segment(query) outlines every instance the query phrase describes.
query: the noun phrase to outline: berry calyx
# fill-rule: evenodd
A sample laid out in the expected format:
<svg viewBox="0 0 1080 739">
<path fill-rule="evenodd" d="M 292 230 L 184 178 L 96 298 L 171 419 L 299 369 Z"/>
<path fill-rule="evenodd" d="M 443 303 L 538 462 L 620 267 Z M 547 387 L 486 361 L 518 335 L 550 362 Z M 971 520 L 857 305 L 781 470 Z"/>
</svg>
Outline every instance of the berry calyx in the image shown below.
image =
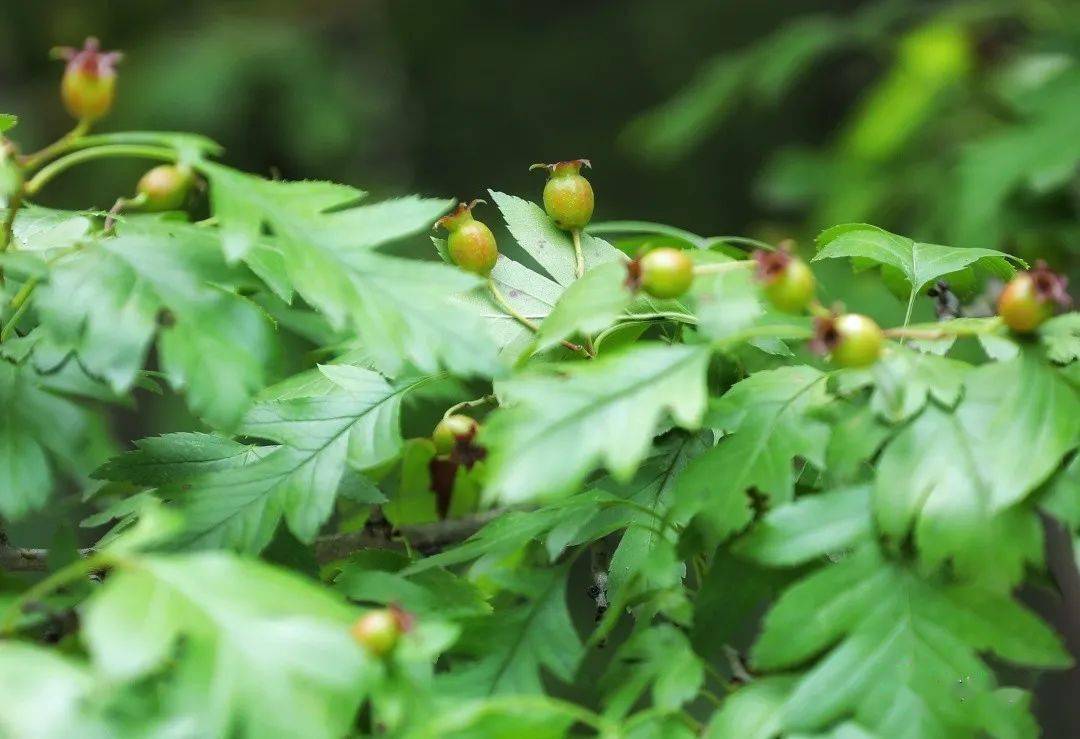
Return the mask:
<svg viewBox="0 0 1080 739">
<path fill-rule="evenodd" d="M 413 620 L 412 616 L 398 607 L 392 605 L 387 608 L 368 611 L 355 622 L 351 629 L 352 637 L 373 656 L 381 659 L 390 654 L 399 642 L 401 635 L 411 629 Z"/>
<path fill-rule="evenodd" d="M 152 211 L 174 210 L 182 206 L 194 181 L 194 176 L 190 167 L 183 165 L 164 164 L 155 167 L 146 172 L 137 183 L 136 190 L 145 209 Z"/>
<path fill-rule="evenodd" d="M 839 366 L 852 368 L 868 366 L 876 362 L 880 355 L 884 342 L 884 334 L 876 322 L 866 316 L 851 313 L 847 314 L 822 316 L 815 319 L 815 334 L 810 343 L 810 348 L 818 353 L 831 355 L 831 360 Z"/>
<path fill-rule="evenodd" d="M 1071 304 L 1071 299 L 1067 292 L 1067 278 L 1050 270 L 1043 261 L 1039 261 L 1031 271 L 1018 273 L 1004 289 L 998 301 L 998 313 L 1006 325 L 1015 332 L 1022 333 L 1032 332 L 1052 316 L 1056 307 L 1068 308 Z"/>
<path fill-rule="evenodd" d="M 591 163 L 586 159 L 578 159 L 548 164 L 534 164 L 529 169 L 548 169 L 549 176 L 543 191 L 543 201 L 546 212 L 559 228 L 566 230 L 575 230 L 584 228 L 591 220 L 595 202 L 593 189 L 589 182 L 580 172 L 583 166 L 591 168 Z"/>
<path fill-rule="evenodd" d="M 629 276 L 626 283 L 633 289 L 641 288 L 650 295 L 657 298 L 674 298 L 686 293 L 693 281 L 693 264 L 690 258 L 684 251 L 669 247 L 662 247 L 653 250 L 628 265 Z"/>
<path fill-rule="evenodd" d="M 445 417 L 437 424 L 432 435 L 432 440 L 439 455 L 450 455 L 460 444 L 467 444 L 474 439 L 479 430 L 479 424 L 475 419 L 464 415 L 456 414 Z"/>
<path fill-rule="evenodd" d="M 119 52 L 101 52 L 98 39 L 91 37 L 86 39 L 82 50 L 68 47 L 56 49 L 53 55 L 67 62 L 61 83 L 61 98 L 68 112 L 77 119 L 88 123 L 103 117 L 111 110 L 115 96 L 116 75 L 115 66 L 123 55 Z"/>
<path fill-rule="evenodd" d="M 456 265 L 469 272 L 485 277 L 489 275 L 496 265 L 499 254 L 495 237 L 487 226 L 474 218 L 471 211 L 476 205 L 485 202 L 481 200 L 474 200 L 467 204 L 462 203 L 451 213 L 438 220 L 435 225 L 443 227 L 449 231 L 447 246 L 451 259 Z"/>
<path fill-rule="evenodd" d="M 766 298 L 779 310 L 791 313 L 800 313 L 810 305 L 814 298 L 816 283 L 813 273 L 805 262 L 793 256 L 786 249 L 782 248 L 775 251 L 756 250 L 752 256 L 756 263 L 756 277 L 762 284 L 762 291 Z"/>
</svg>

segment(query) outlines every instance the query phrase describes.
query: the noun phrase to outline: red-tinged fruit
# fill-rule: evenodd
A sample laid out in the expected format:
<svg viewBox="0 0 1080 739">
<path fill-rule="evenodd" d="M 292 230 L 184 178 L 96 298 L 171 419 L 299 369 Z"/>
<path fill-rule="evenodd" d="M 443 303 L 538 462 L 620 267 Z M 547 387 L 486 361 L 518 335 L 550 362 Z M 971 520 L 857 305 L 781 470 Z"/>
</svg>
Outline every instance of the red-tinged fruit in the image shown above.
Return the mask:
<svg viewBox="0 0 1080 739">
<path fill-rule="evenodd" d="M 98 40 L 92 37 L 87 39 L 82 50 L 67 47 L 58 49 L 54 52 L 57 57 L 67 62 L 61 83 L 61 97 L 65 107 L 72 116 L 81 121 L 92 122 L 104 116 L 111 110 L 115 98 L 116 76 L 115 66 L 122 57 L 120 52 L 101 52 Z"/>
<path fill-rule="evenodd" d="M 352 637 L 372 656 L 382 659 L 389 655 L 397 645 L 402 634 L 410 630 L 412 626 L 412 616 L 401 609 L 394 606 L 370 611 L 359 618 L 351 628 Z"/>
<path fill-rule="evenodd" d="M 1004 323 L 1012 330 L 1019 333 L 1030 333 L 1051 317 L 1057 307 L 1068 308 L 1071 304 L 1071 299 L 1067 291 L 1067 278 L 1050 270 L 1041 260 L 1030 272 L 1022 272 L 1016 275 L 1003 290 L 998 302 L 998 312 Z"/>
<path fill-rule="evenodd" d="M 685 251 L 669 247 L 661 247 L 648 252 L 629 268 L 631 279 L 627 282 L 633 282 L 651 296 L 662 299 L 679 297 L 688 290 L 693 281 L 693 263 Z"/>
<path fill-rule="evenodd" d="M 479 423 L 474 419 L 468 416 L 455 414 L 442 419 L 436 426 L 432 435 L 432 440 L 439 455 L 449 455 L 461 444 L 467 444 L 474 439 L 479 430 Z"/>
<path fill-rule="evenodd" d="M 810 343 L 811 349 L 818 353 L 830 355 L 833 362 L 841 367 L 852 368 L 864 367 L 874 364 L 880 356 L 884 343 L 884 334 L 876 322 L 866 316 L 851 313 L 847 314 L 826 316 L 815 319 L 815 334 Z"/>
<path fill-rule="evenodd" d="M 146 210 L 155 211 L 175 210 L 183 205 L 194 182 L 194 174 L 190 167 L 183 165 L 164 164 L 155 167 L 146 172 L 137 183 L 136 190 L 141 197 L 143 206 Z"/>
<path fill-rule="evenodd" d="M 448 230 L 447 249 L 454 264 L 469 272 L 485 277 L 489 275 L 496 265 L 499 254 L 495 237 L 487 226 L 473 217 L 472 210 L 476 205 L 485 202 L 481 200 L 475 200 L 470 203 L 460 205 L 451 213 L 436 221 L 436 226 L 440 226 Z"/>
<path fill-rule="evenodd" d="M 782 248 L 775 251 L 756 250 L 752 256 L 756 263 L 756 275 L 762 286 L 762 291 L 766 298 L 779 310 L 791 313 L 801 313 L 812 303 L 815 293 L 816 281 L 812 272 L 806 263 L 790 254 L 787 250 Z"/>
<path fill-rule="evenodd" d="M 594 193 L 590 183 L 581 173 L 582 167 L 592 167 L 588 159 L 577 159 L 549 164 L 533 164 L 531 169 L 542 168 L 548 170 L 549 176 L 543 191 L 543 200 L 546 213 L 561 229 L 568 230 L 582 229 L 591 221 L 595 203 Z"/>
</svg>

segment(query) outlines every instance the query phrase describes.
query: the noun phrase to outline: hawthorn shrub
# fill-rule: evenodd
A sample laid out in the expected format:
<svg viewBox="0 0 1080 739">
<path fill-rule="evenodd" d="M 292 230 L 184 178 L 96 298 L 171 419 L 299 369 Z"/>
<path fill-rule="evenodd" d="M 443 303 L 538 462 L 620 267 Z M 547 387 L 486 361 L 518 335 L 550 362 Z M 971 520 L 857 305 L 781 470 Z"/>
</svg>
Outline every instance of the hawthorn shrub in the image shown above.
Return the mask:
<svg viewBox="0 0 1080 739">
<path fill-rule="evenodd" d="M 938 737 L 1038 735 L 1020 670 L 1057 670 L 1071 664 L 1059 636 L 1013 595 L 1027 581 L 1054 586 L 1043 559 L 1044 526 L 1080 532 L 1080 322 L 1059 275 L 996 250 L 926 244 L 865 224 L 843 224 L 821 233 L 811 262 L 833 259 L 902 276 L 908 308 L 927 299 L 950 307 L 948 280 L 1003 280 L 999 317 L 950 314 L 935 323 L 881 328 L 872 318 L 818 301 L 814 272 L 793 246 L 705 236 L 642 221 L 591 223 L 595 196 L 582 159 L 548 165 L 542 203 L 492 190 L 489 205 L 410 196 L 366 205 L 361 190 L 328 182 L 268 180 L 221 165 L 214 142 L 180 133 L 89 133 L 113 102 L 116 58 L 91 45 L 66 54 L 63 101 L 80 122 L 71 134 L 32 154 L 3 139 L 3 315 L 0 354 L 0 513 L 9 523 L 62 503 L 100 536 L 87 551 L 57 542 L 46 550 L 4 543 L 0 620 L 0 732 L 6 737 L 563 737 Z M 115 157 L 151 159 L 156 165 L 109 212 L 56 210 L 37 203 L 50 181 L 85 162 Z M 178 393 L 202 426 L 139 440 L 121 454 L 111 431 L 111 407 L 132 407 L 135 390 Z M 433 260 L 406 259 L 387 247 L 439 224 Z M 518 261 L 502 255 L 489 223 L 501 217 L 521 252 Z M 279 378 L 280 356 L 300 347 L 303 371 Z M 0 117 L 5 137 L 17 120 Z"/>
</svg>

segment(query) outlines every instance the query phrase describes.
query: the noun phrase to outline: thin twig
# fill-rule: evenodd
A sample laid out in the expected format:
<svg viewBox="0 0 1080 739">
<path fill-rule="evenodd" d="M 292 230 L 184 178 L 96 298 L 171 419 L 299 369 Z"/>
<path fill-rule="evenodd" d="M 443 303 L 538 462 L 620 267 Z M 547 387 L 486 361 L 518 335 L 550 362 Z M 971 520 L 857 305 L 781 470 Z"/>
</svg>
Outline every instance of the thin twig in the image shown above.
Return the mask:
<svg viewBox="0 0 1080 739">
<path fill-rule="evenodd" d="M 51 144 L 38 151 L 25 155 L 19 159 L 20 164 L 28 171 L 32 171 L 40 164 L 54 157 L 67 151 L 69 147 L 80 139 L 89 131 L 91 121 L 85 118 L 80 120 L 72 130 Z"/>
<path fill-rule="evenodd" d="M 505 513 L 506 509 L 495 509 L 460 518 L 450 519 L 433 523 L 404 526 L 397 530 L 374 521 L 360 531 L 329 535 L 319 538 L 315 544 L 316 556 L 321 563 L 342 559 L 361 549 L 405 549 L 405 541 L 416 551 L 429 554 L 465 540 L 474 534 L 487 523 Z M 0 570 L 7 572 L 44 572 L 47 568 L 48 549 L 0 545 Z M 82 549 L 79 553 L 84 558 L 94 554 L 94 549 Z"/>
</svg>

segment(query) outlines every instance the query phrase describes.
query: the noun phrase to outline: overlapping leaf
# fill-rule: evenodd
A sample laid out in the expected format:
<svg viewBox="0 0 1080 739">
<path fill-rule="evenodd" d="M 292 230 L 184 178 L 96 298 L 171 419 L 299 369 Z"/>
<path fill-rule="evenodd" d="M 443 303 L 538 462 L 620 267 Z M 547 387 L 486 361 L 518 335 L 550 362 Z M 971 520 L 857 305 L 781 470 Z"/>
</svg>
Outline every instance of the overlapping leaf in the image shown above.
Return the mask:
<svg viewBox="0 0 1080 739">
<path fill-rule="evenodd" d="M 715 447 L 694 460 L 676 484 L 680 505 L 701 512 L 701 519 L 714 537 L 722 538 L 744 527 L 752 517 L 751 501 L 746 492 L 752 489 L 775 505 L 791 501 L 794 488 L 794 458 L 801 457 L 819 468 L 824 467 L 824 455 L 829 436 L 827 425 L 807 413 L 828 400 L 824 373 L 807 366 L 794 366 L 759 372 L 733 386 L 712 408 L 706 424 L 729 433 Z"/>
<path fill-rule="evenodd" d="M 105 422 L 100 416 L 70 399 L 54 392 L 54 378 L 39 376 L 29 364 L 16 365 L 0 360 L 0 515 L 10 519 L 17 519 L 44 507 L 59 478 L 81 480 L 114 451 Z"/>
<path fill-rule="evenodd" d="M 704 668 L 701 660 L 694 652 L 685 634 L 670 624 L 660 624 L 650 629 L 639 631 L 620 647 L 601 682 L 607 715 L 619 717 L 626 715 L 646 691 L 650 692 L 652 705 L 660 711 L 673 712 L 696 697 L 704 680 Z"/>
<path fill-rule="evenodd" d="M 245 257 L 259 240 L 264 225 L 269 228 L 292 286 L 306 301 L 320 310 L 338 328 L 348 321 L 384 371 L 395 376 L 408 364 L 429 372 L 444 366 L 461 374 L 498 374 L 494 343 L 489 340 L 476 313 L 452 301 L 452 296 L 478 285 L 476 278 L 462 271 L 437 264 L 402 259 L 376 253 L 374 248 L 425 230 L 451 203 L 412 197 L 351 208 L 363 194 L 352 188 L 320 182 L 272 182 L 214 165 L 206 165 L 214 211 L 222 224 L 222 239 L 226 253 L 234 258 Z"/>
<path fill-rule="evenodd" d="M 568 568 L 563 566 L 542 570 L 524 569 L 504 572 L 495 576 L 497 584 L 503 589 L 492 615 L 466 621 L 464 631 L 455 649 L 450 671 L 442 680 L 445 688 L 456 694 L 471 696 L 542 693 L 541 670 L 546 670 L 561 681 L 570 682 L 585 651 L 569 614 L 566 599 Z"/>
<path fill-rule="evenodd" d="M 371 666 L 348 630 L 357 613 L 349 606 L 313 584 L 269 566 L 221 552 L 167 557 L 143 556 L 114 572 L 85 607 L 83 635 L 96 668 L 111 679 L 130 680 L 148 674 L 174 658 L 180 662 L 175 685 L 170 688 L 174 712 L 202 736 L 219 736 L 234 732 L 241 736 L 282 737 L 298 736 L 336 738 L 347 730 L 360 703 Z"/>
<path fill-rule="evenodd" d="M 627 481 L 644 457 L 659 423 L 667 413 L 679 427 L 694 428 L 700 424 L 706 398 L 704 375 L 709 355 L 707 346 L 668 346 L 644 343 L 587 363 L 567 363 L 530 370 L 498 384 L 497 390 L 509 407 L 494 415 L 483 439 L 490 446 L 488 496 L 511 503 L 571 492 L 597 464 L 602 464 L 619 479 Z"/>
<path fill-rule="evenodd" d="M 1014 507 L 1056 469 L 1065 453 L 1080 443 L 1080 397 L 1057 373 L 1026 354 L 1012 361 L 987 365 L 971 371 L 965 380 L 965 397 L 953 413 L 932 403 L 886 446 L 878 466 L 874 491 L 874 509 L 880 529 L 898 541 L 911 530 L 923 561 L 933 567 L 951 556 L 957 567 L 971 576 L 1000 577 L 1011 583 L 1022 577 L 1024 562 L 1041 558 L 1038 524 L 1029 513 Z"/>
<path fill-rule="evenodd" d="M 780 670 L 795 667 L 823 652 L 823 656 L 801 677 L 784 703 L 780 722 L 785 731 L 819 731 L 848 716 L 885 736 L 907 735 L 960 737 L 981 735 L 1035 736 L 1035 724 L 1015 692 L 998 690 L 992 671 L 977 655 L 986 650 L 1009 662 L 1050 668 L 1068 665 L 1069 659 L 1058 639 L 1037 617 L 1004 594 L 971 586 L 946 586 L 927 581 L 884 559 L 871 546 L 837 564 L 826 567 L 789 588 L 771 609 L 752 655 L 757 669 Z"/>
<path fill-rule="evenodd" d="M 245 278 L 239 270 L 229 268 L 222 262 L 214 239 L 203 230 L 184 225 L 165 223 L 135 227 L 132 233 L 98 241 L 57 263 L 34 299 L 49 339 L 75 352 L 89 372 L 104 379 L 118 393 L 129 389 L 143 366 L 152 339 L 158 334 L 163 370 L 174 388 L 186 390 L 189 404 L 212 425 L 229 428 L 245 410 L 252 395 L 264 386 L 264 367 L 272 348 L 272 326 L 263 312 L 252 303 L 215 285 L 235 284 Z"/>
<path fill-rule="evenodd" d="M 267 400 L 254 405 L 237 430 L 245 436 L 273 441 L 277 445 L 250 447 L 208 436 L 185 434 L 141 443 L 140 448 L 102 469 L 101 476 L 163 486 L 159 492 L 176 501 L 186 516 L 185 544 L 200 547 L 232 547 L 256 553 L 268 544 L 279 521 L 284 517 L 291 531 L 302 541 L 311 541 L 329 515 L 347 470 L 365 470 L 395 457 L 402 443 L 399 426 L 402 397 L 423 382 L 423 378 L 392 385 L 376 372 L 348 365 L 333 365 L 322 368 L 332 383 L 306 395 Z"/>
</svg>

